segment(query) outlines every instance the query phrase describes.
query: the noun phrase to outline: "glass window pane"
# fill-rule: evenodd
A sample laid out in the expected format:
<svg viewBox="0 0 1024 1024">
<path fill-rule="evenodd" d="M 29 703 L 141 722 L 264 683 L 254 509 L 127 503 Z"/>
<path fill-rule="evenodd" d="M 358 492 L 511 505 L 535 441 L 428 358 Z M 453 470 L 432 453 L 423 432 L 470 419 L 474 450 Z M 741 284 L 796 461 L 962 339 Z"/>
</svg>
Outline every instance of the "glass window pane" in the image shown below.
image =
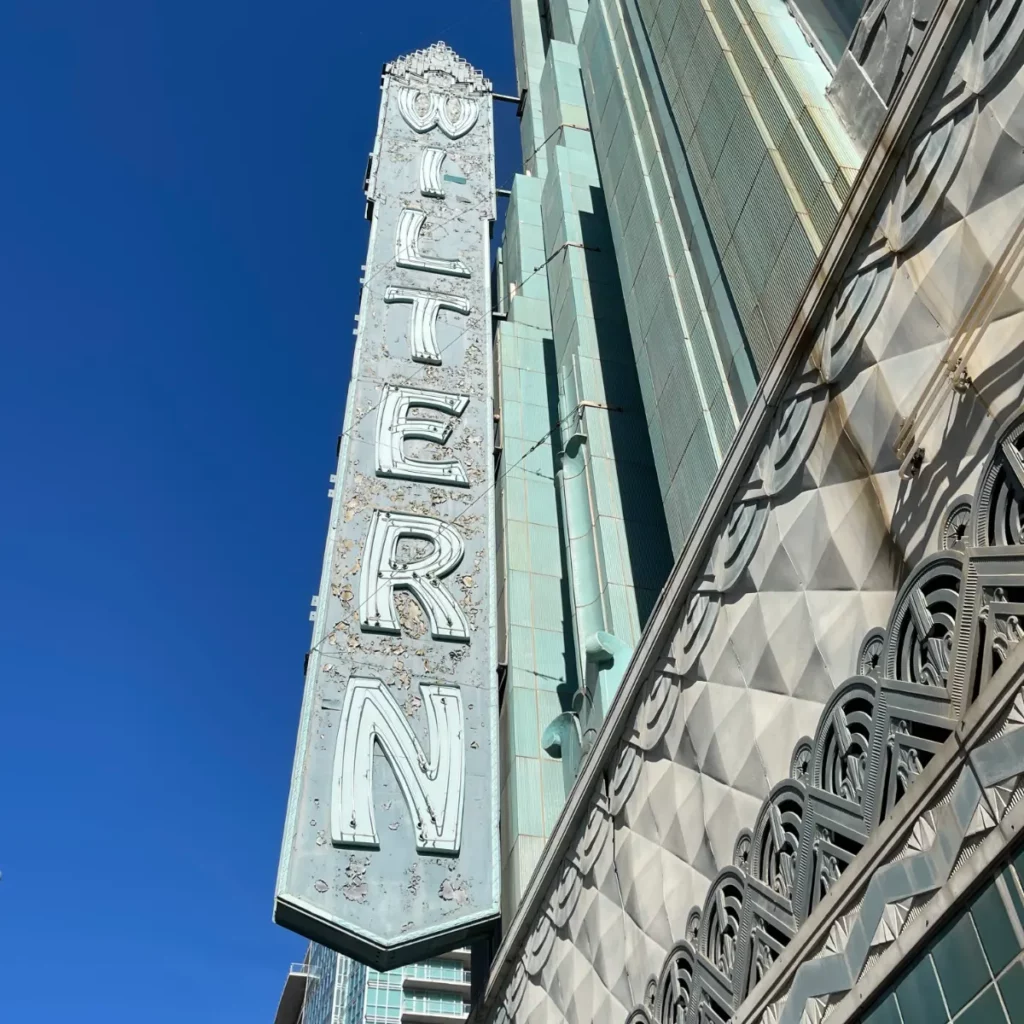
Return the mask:
<svg viewBox="0 0 1024 1024">
<path fill-rule="evenodd" d="M 808 27 L 816 38 L 821 48 L 836 66 L 850 40 L 862 7 L 860 0 L 796 0 L 797 7 Z"/>
</svg>

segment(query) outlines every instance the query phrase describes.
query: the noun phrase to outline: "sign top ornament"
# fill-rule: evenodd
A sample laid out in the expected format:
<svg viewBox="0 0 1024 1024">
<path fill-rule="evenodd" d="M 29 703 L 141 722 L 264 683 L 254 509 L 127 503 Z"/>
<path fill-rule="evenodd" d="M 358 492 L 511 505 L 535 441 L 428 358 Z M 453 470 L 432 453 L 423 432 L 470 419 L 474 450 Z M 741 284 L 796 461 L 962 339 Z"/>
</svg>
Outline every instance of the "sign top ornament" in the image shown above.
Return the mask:
<svg viewBox="0 0 1024 1024">
<path fill-rule="evenodd" d="M 439 41 L 427 48 L 399 58 L 385 65 L 384 75 L 393 81 L 403 85 L 422 85 L 435 90 L 448 89 L 470 95 L 489 96 L 492 92 L 492 84 L 483 74 L 462 58 L 443 42 Z"/>
<path fill-rule="evenodd" d="M 316 941 L 384 970 L 450 950 L 491 932 L 500 917 L 498 715 L 496 668 L 493 469 L 488 443 L 493 413 L 489 234 L 495 214 L 491 84 L 479 72 L 441 43 L 385 65 L 377 136 L 366 185 L 371 231 L 326 554 L 316 610 L 275 903 L 275 921 Z"/>
</svg>

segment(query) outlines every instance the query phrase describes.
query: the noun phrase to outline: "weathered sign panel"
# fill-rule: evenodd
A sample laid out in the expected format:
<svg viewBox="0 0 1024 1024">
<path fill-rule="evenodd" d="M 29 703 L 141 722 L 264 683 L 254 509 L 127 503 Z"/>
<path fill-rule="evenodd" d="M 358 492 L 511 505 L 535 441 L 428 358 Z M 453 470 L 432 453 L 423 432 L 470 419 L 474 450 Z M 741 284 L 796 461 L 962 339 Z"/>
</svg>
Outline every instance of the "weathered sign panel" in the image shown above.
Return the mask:
<svg viewBox="0 0 1024 1024">
<path fill-rule="evenodd" d="M 386 66 L 377 139 L 365 189 L 372 211 L 370 240 L 334 499 L 310 655 L 275 905 L 276 922 L 384 970 L 456 947 L 491 929 L 499 916 L 498 773 L 493 501 L 492 497 L 489 236 L 495 213 L 491 84 L 441 43 Z"/>
</svg>

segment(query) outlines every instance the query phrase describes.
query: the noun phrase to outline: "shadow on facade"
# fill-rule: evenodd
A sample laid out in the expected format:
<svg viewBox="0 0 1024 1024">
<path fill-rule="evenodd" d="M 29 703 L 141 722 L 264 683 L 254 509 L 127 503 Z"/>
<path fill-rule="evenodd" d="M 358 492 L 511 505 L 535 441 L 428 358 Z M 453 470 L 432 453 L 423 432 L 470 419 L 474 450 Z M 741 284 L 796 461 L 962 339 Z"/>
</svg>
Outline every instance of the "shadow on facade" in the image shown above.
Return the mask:
<svg viewBox="0 0 1024 1024">
<path fill-rule="evenodd" d="M 591 187 L 592 214 L 581 213 L 579 219 L 594 312 L 594 325 L 607 405 L 613 407 L 608 417 L 614 460 L 614 469 L 621 499 L 629 562 L 633 576 L 639 621 L 643 629 L 673 565 L 671 543 L 650 440 L 608 217 L 602 189 Z"/>
<path fill-rule="evenodd" d="M 988 437 L 1003 426 L 1006 420 L 1018 411 L 1021 383 L 1024 378 L 1024 348 L 1015 345 L 1003 358 L 995 361 L 978 374 L 964 394 L 954 398 L 944 426 L 941 444 L 936 453 L 925 452 L 925 461 L 916 477 L 901 481 L 893 513 L 892 531 L 910 564 L 916 564 L 924 555 L 932 538 L 955 500 L 965 491 L 974 489 L 968 482 L 978 463 L 977 458 L 968 458 L 966 444 L 971 440 Z M 988 430 L 983 430 L 986 417 L 994 419 Z M 928 509 L 927 519 L 922 522 L 922 513 Z M 948 495 L 946 503 L 939 500 L 941 495 Z"/>
<path fill-rule="evenodd" d="M 555 688 L 563 711 L 573 711 L 573 702 L 578 689 L 578 683 L 576 646 L 573 627 L 573 615 L 570 592 L 571 574 L 568 562 L 568 537 L 561 499 L 555 502 L 559 542 L 561 585 L 562 626 L 564 649 L 565 677 Z M 551 479 L 557 481 L 562 451 L 562 432 L 560 428 L 558 377 L 554 342 L 552 338 L 544 338 L 543 342 L 548 420 L 550 429 Z"/>
</svg>

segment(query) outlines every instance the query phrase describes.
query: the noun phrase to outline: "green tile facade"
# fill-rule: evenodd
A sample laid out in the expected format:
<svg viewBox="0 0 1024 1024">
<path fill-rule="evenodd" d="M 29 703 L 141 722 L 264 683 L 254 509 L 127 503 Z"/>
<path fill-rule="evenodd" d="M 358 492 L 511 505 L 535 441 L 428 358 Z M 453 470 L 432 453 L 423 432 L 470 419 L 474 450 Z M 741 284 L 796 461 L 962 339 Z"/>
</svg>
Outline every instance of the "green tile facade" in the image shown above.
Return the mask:
<svg viewBox="0 0 1024 1024">
<path fill-rule="evenodd" d="M 1020 852 L 1012 864 L 1003 865 L 950 923 L 946 924 L 902 976 L 857 1023 L 868 1024 L 1024 1024 L 1024 890 L 1020 887 L 1024 872 L 1024 851 Z"/>
<path fill-rule="evenodd" d="M 672 561 L 616 262 L 615 251 L 592 143 L 576 45 L 556 38 L 549 41 L 541 89 L 548 174 L 543 187 L 542 210 L 563 443 L 561 482 L 569 544 L 578 670 L 587 681 L 588 698 L 580 709 L 584 739 L 600 725 L 624 669 L 625 651 L 609 663 L 604 660 L 610 640 L 595 650 L 594 636 L 606 632 L 623 648 L 633 650 Z M 572 27 L 567 0 L 552 0 L 553 23 Z"/>
<path fill-rule="evenodd" d="M 501 461 L 498 468 L 496 496 L 500 529 L 499 586 L 505 601 L 499 613 L 505 624 L 507 675 L 500 715 L 502 762 L 501 820 L 503 863 L 503 914 L 515 908 L 567 794 L 561 764 L 541 748 L 541 737 L 547 723 L 569 708 L 577 684 L 564 544 L 555 481 L 556 462 L 559 445 L 557 397 L 554 378 L 546 369 L 552 355 L 547 276 L 533 269 L 543 264 L 544 248 L 540 209 L 542 180 L 518 175 L 513 186 L 501 256 L 511 296 L 506 320 L 499 323 L 495 344 L 500 403 Z"/>
<path fill-rule="evenodd" d="M 536 0 L 512 4 L 519 88 L 527 92 L 521 126 L 525 173 L 514 180 L 500 258 L 505 316 L 495 335 L 502 453 L 498 488 L 508 671 L 501 714 L 503 755 L 502 828 L 505 915 L 513 911 L 573 781 L 587 736 L 597 729 L 671 565 L 672 556 L 621 289 L 613 241 L 592 142 L 575 40 L 587 14 L 586 0 L 553 0 L 542 15 Z"/>
<path fill-rule="evenodd" d="M 679 553 L 761 373 L 784 335 L 818 253 L 832 229 L 861 160 L 825 95 L 830 73 L 780 0 L 593 0 L 584 24 L 579 51 L 598 161 L 605 187 L 656 463 L 674 550 Z"/>
<path fill-rule="evenodd" d="M 692 168 L 737 309 L 758 367 L 763 369 L 783 335 L 815 259 L 832 230 L 860 160 L 825 92 L 832 75 L 782 0 L 626 0 L 638 10 L 642 36 L 657 66 L 657 81 L 651 84 L 665 95 L 675 127 Z"/>
<path fill-rule="evenodd" d="M 713 279 L 701 272 L 708 262 L 708 235 L 698 210 L 680 211 L 673 198 L 671 159 L 657 137 L 619 3 L 614 0 L 596 0 L 591 5 L 581 38 L 580 55 L 597 156 L 607 203 L 654 460 L 674 553 L 679 554 L 756 384 L 756 375 L 730 307 L 721 301 L 713 286 L 722 284 L 720 271 Z"/>
</svg>

